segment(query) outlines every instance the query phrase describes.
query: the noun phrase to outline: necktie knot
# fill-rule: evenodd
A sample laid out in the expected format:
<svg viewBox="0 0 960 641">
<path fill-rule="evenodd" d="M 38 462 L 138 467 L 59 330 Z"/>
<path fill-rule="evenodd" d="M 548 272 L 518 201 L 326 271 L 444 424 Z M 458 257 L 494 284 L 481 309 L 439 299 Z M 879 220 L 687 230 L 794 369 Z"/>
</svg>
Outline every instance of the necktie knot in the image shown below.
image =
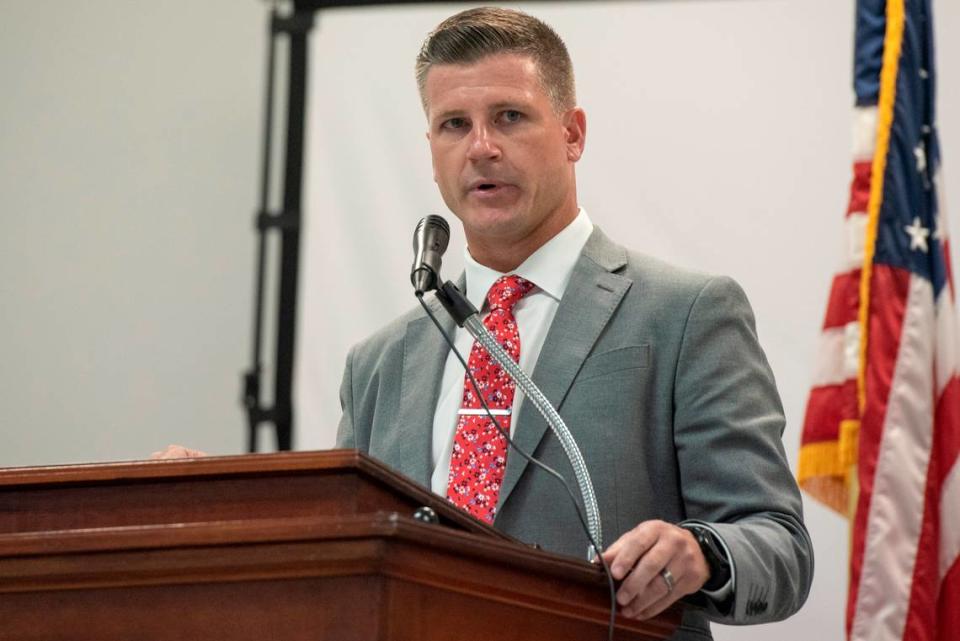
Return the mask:
<svg viewBox="0 0 960 641">
<path fill-rule="evenodd" d="M 487 300 L 491 310 L 501 309 L 509 313 L 517 302 L 534 288 L 534 283 L 515 274 L 510 274 L 499 278 L 490 288 L 487 295 Z"/>
</svg>

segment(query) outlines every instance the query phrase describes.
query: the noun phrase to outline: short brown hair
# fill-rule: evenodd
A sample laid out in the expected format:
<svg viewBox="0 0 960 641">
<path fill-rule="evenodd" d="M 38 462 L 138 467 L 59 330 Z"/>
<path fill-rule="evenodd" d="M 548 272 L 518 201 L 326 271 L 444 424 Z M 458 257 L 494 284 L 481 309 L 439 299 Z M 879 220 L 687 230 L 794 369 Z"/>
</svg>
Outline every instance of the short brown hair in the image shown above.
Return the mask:
<svg viewBox="0 0 960 641">
<path fill-rule="evenodd" d="M 446 19 L 428 35 L 422 46 L 416 62 L 416 77 L 423 106 L 427 109 L 425 93 L 426 78 L 431 66 L 441 64 L 472 64 L 488 56 L 503 53 L 529 54 L 537 66 L 541 83 L 556 112 L 560 113 L 576 105 L 575 84 L 572 64 L 566 46 L 554 30 L 539 19 L 519 11 L 492 7 L 483 7 L 463 11 Z"/>
</svg>

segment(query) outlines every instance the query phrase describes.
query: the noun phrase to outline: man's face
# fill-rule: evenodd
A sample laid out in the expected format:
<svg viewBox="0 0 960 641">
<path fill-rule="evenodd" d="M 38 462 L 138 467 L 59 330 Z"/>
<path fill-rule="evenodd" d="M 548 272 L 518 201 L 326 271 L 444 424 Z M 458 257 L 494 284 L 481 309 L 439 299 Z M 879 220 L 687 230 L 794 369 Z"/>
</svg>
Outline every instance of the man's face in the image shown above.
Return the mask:
<svg viewBox="0 0 960 641">
<path fill-rule="evenodd" d="M 491 252 L 519 254 L 521 260 L 559 232 L 577 215 L 574 163 L 582 156 L 586 120 L 581 109 L 572 109 L 558 116 L 540 82 L 536 65 L 530 57 L 517 54 L 497 54 L 468 65 L 437 65 L 428 72 L 425 87 L 430 144 L 435 178 L 447 207 L 462 221 L 472 255 L 481 262 Z"/>
</svg>

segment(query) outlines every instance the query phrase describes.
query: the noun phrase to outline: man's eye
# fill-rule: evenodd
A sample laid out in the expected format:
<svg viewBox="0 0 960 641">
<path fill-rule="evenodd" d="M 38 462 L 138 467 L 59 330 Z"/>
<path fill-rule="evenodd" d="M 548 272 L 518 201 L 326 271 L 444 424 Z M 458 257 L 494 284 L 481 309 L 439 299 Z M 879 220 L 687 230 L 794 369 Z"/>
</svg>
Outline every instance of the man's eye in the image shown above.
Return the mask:
<svg viewBox="0 0 960 641">
<path fill-rule="evenodd" d="M 457 117 L 449 119 L 442 123 L 441 127 L 445 129 L 457 129 L 462 128 L 465 124 L 465 119 Z"/>
<path fill-rule="evenodd" d="M 513 110 L 508 110 L 502 113 L 502 117 L 505 122 L 513 123 L 517 122 L 521 119 L 522 115 L 519 111 Z"/>
</svg>

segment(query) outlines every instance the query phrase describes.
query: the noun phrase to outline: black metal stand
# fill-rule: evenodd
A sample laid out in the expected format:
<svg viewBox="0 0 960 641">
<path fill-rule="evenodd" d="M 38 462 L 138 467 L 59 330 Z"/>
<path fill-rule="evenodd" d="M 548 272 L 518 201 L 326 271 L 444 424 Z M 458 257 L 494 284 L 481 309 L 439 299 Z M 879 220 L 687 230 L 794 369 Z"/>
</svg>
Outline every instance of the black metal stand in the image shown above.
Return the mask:
<svg viewBox="0 0 960 641">
<path fill-rule="evenodd" d="M 258 240 L 254 311 L 254 326 L 251 367 L 243 376 L 243 399 L 248 421 L 248 452 L 257 452 L 257 432 L 261 424 L 270 422 L 274 424 L 277 450 L 291 450 L 293 445 L 292 388 L 301 214 L 301 199 L 306 91 L 307 38 L 313 23 L 313 10 L 296 10 L 289 16 L 281 16 L 274 4 L 269 15 L 264 136 L 259 210 L 255 218 Z M 281 241 L 277 315 L 276 364 L 273 407 L 264 407 L 261 401 L 263 310 L 267 235 L 271 231 L 279 232 Z M 289 37 L 289 84 L 282 211 L 269 212 L 273 122 L 274 80 L 277 39 L 281 36 Z"/>
</svg>

